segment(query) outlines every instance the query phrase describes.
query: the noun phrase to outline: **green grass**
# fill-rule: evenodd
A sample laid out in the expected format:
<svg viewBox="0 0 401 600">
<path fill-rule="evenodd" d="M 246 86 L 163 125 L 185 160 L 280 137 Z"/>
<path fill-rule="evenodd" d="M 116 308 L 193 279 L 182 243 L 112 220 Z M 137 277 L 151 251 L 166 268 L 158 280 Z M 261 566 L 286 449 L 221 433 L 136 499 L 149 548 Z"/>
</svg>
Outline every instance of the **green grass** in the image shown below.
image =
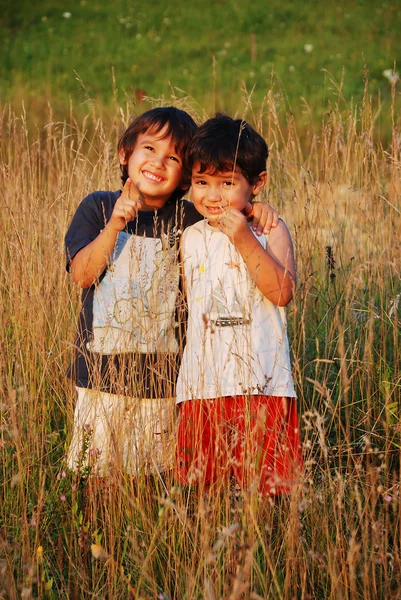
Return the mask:
<svg viewBox="0 0 401 600">
<path fill-rule="evenodd" d="M 253 102 L 260 103 L 274 82 L 284 88 L 287 99 L 285 110 L 292 109 L 298 120 L 318 122 L 329 101 L 340 102 L 342 108 L 350 108 L 352 100 L 360 102 L 363 94 L 365 65 L 369 72 L 370 92 L 376 104 L 379 95 L 388 110 L 391 88 L 382 71 L 393 67 L 399 56 L 399 32 L 401 28 L 401 15 L 397 1 L 362 0 L 331 2 L 276 0 L 247 3 L 236 0 L 220 1 L 160 2 L 117 0 L 113 2 L 41 0 L 35 3 L 20 0 L 16 3 L 3 2 L 0 34 L 3 44 L 0 60 L 0 74 L 2 82 L 2 102 L 28 102 L 32 111 L 41 114 L 49 100 L 56 112 L 67 111 L 71 99 L 76 106 L 90 99 L 109 109 L 117 102 L 137 102 L 142 90 L 150 97 L 170 99 L 173 88 L 176 95 L 189 95 L 209 113 L 217 109 L 232 112 L 243 109 L 243 86 L 249 91 L 255 86 Z M 312 110 L 303 108 L 299 98 L 305 98 Z M 340 95 L 332 79 L 342 88 Z M 307 44 L 314 48 L 309 52 L 304 50 Z"/>
</svg>

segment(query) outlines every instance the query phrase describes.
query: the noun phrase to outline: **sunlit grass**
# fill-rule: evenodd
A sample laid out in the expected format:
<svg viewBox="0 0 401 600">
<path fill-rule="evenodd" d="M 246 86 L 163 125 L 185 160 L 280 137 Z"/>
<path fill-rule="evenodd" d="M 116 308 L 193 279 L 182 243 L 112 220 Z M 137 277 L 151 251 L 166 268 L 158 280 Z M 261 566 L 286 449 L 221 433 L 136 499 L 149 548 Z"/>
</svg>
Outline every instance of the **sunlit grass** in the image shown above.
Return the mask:
<svg viewBox="0 0 401 600">
<path fill-rule="evenodd" d="M 50 107 L 44 127 L 35 128 L 22 108 L 17 114 L 5 109 L 1 117 L 0 304 L 0 469 L 0 589 L 4 597 L 96 598 L 337 598 L 398 598 L 401 572 L 399 480 L 401 355 L 400 350 L 401 249 L 399 124 L 393 116 L 392 144 L 381 146 L 368 91 L 362 104 L 353 110 L 327 112 L 319 129 L 313 126 L 301 136 L 291 116 L 277 111 L 283 100 L 269 94 L 261 111 L 250 103 L 244 115 L 262 130 L 270 146 L 268 198 L 288 223 L 295 243 L 298 275 L 298 292 L 288 311 L 293 366 L 302 426 L 306 481 L 290 498 L 269 502 L 249 493 L 221 490 L 212 497 L 178 488 L 170 477 L 145 476 L 135 481 L 118 472 L 106 484 L 90 479 L 83 481 L 65 470 L 64 458 L 72 430 L 74 391 L 64 374 L 72 351 L 79 295 L 64 272 L 64 233 L 79 201 L 92 190 L 119 188 L 116 140 L 129 119 L 125 108 L 106 120 L 93 109 L 85 119 L 76 119 L 72 108 L 65 122 L 54 122 Z M 200 119 L 205 115 L 186 98 L 180 103 Z"/>
</svg>

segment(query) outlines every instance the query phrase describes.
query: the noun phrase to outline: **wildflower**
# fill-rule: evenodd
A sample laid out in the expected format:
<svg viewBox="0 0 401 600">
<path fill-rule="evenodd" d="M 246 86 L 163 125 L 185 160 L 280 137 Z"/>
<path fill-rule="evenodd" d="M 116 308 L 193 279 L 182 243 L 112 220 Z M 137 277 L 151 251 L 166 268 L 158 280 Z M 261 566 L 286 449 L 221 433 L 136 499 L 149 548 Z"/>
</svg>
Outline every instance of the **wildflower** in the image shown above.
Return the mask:
<svg viewBox="0 0 401 600">
<path fill-rule="evenodd" d="M 108 559 L 108 555 L 107 553 L 100 545 L 96 544 L 92 544 L 91 547 L 92 554 L 95 559 L 104 560 Z"/>
<path fill-rule="evenodd" d="M 312 44 L 305 44 L 304 47 L 304 51 L 309 54 L 310 53 L 312 52 L 314 47 L 313 46 Z"/>
<path fill-rule="evenodd" d="M 63 16 L 65 19 L 70 19 L 72 15 L 70 12 L 65 12 L 64 11 Z"/>
<path fill-rule="evenodd" d="M 65 494 L 61 494 L 60 497 L 60 501 L 65 502 L 66 500 L 66 496 Z"/>
<path fill-rule="evenodd" d="M 395 83 L 400 79 L 399 75 L 395 70 L 391 69 L 387 69 L 383 71 L 383 75 L 391 84 Z"/>
<path fill-rule="evenodd" d="M 387 502 L 391 502 L 392 500 L 392 496 L 388 494 L 384 496 L 384 500 Z"/>
</svg>

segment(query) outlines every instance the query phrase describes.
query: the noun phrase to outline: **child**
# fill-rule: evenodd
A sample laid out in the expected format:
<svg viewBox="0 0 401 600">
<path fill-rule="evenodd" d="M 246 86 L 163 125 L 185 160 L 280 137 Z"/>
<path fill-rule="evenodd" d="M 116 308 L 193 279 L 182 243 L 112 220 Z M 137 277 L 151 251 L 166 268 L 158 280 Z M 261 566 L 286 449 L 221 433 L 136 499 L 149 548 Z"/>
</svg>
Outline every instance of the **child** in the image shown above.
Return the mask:
<svg viewBox="0 0 401 600">
<path fill-rule="evenodd" d="M 262 137 L 245 122 L 221 114 L 200 126 L 192 141 L 188 153 L 188 167 L 192 169 L 192 201 L 204 220 L 188 228 L 181 238 L 181 254 L 189 313 L 186 343 L 177 383 L 177 402 L 179 406 L 178 445 L 178 475 L 181 483 L 198 483 L 206 486 L 223 481 L 233 472 L 239 485 L 248 489 L 252 486 L 266 495 L 288 492 L 296 478 L 301 462 L 300 441 L 293 380 L 291 372 L 284 306 L 292 299 L 296 277 L 291 237 L 283 220 L 268 236 L 258 239 L 249 227 L 243 211 L 249 201 L 261 191 L 266 181 L 267 146 Z"/>
<path fill-rule="evenodd" d="M 186 112 L 170 107 L 148 110 L 132 122 L 119 140 L 118 149 L 124 187 L 122 191 L 113 192 L 103 191 L 90 194 L 79 205 L 66 235 L 67 269 L 71 272 L 73 280 L 83 288 L 81 310 L 76 341 L 76 356 L 70 371 L 79 392 L 74 417 L 74 430 L 67 460 L 70 467 L 81 472 L 86 468 L 99 476 L 105 476 L 118 466 L 133 474 L 146 464 L 156 471 L 169 465 L 173 457 L 175 411 L 174 392 L 178 353 L 176 308 L 179 288 L 179 275 L 177 241 L 182 231 L 201 218 L 191 203 L 181 199 L 190 184 L 181 158 L 198 127 Z M 259 204 L 260 221 L 255 219 L 254 227 L 259 230 L 270 226 L 275 214 L 268 206 Z"/>
</svg>

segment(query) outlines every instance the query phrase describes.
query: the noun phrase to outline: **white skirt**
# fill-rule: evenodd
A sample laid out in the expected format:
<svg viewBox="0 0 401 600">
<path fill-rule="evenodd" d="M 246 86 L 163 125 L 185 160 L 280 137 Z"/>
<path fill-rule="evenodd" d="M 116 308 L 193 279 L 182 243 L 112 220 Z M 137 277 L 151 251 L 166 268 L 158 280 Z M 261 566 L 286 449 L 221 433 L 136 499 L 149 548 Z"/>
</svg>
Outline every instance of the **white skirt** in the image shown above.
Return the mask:
<svg viewBox="0 0 401 600">
<path fill-rule="evenodd" d="M 174 398 L 148 399 L 140 399 L 106 393 L 91 389 L 77 388 L 78 396 L 74 414 L 73 434 L 67 457 L 67 466 L 77 472 L 92 474 L 102 477 L 109 475 L 116 469 L 121 469 L 132 475 L 136 475 L 145 468 L 155 473 L 167 471 L 173 467 L 176 444 L 176 404 Z"/>
</svg>

